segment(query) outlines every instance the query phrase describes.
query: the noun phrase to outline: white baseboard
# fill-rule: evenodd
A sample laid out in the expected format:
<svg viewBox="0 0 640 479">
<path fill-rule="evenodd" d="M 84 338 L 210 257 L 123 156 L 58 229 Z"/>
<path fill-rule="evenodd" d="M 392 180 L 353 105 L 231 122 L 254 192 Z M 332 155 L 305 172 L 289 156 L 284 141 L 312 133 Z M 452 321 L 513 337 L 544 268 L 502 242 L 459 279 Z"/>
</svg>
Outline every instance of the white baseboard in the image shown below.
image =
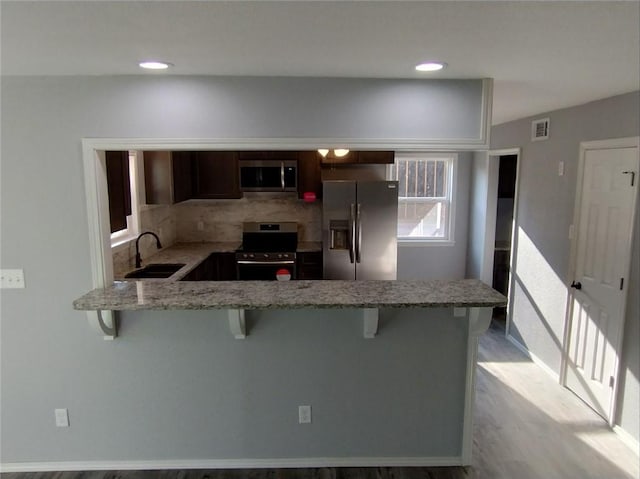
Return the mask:
<svg viewBox="0 0 640 479">
<path fill-rule="evenodd" d="M 621 427 L 618 425 L 614 425 L 613 428 L 614 432 L 616 432 L 624 444 L 626 445 L 640 457 L 640 442 Z"/>
<path fill-rule="evenodd" d="M 537 365 L 557 382 L 560 383 L 560 378 L 559 374 L 554 371 L 539 358 L 534 354 L 530 352 L 527 348 L 511 335 L 506 335 L 507 339 L 517 348 L 533 361 Z"/>
<path fill-rule="evenodd" d="M 266 459 L 224 459 L 202 460 L 168 460 L 146 461 L 89 461 L 67 462 L 21 462 L 0 464 L 0 472 L 83 471 L 108 470 L 153 470 L 176 469 L 227 469 L 292 468 L 347 467 L 431 467 L 462 466 L 462 457 L 335 457 L 333 458 L 298 458 Z"/>
</svg>

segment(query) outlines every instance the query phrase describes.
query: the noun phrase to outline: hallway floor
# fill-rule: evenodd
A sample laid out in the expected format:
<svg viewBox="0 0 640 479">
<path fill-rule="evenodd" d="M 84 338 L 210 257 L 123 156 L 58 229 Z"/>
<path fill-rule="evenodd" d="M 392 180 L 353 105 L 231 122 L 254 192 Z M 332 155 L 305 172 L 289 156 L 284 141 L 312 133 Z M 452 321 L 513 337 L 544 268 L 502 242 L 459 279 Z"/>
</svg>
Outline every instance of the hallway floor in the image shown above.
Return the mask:
<svg viewBox="0 0 640 479">
<path fill-rule="evenodd" d="M 563 478 L 590 479 L 639 478 L 639 458 L 606 424 L 604 420 L 567 389 L 560 385 L 505 338 L 503 326 L 494 322 L 488 332 L 480 339 L 474 435 L 474 470 L 478 478 L 548 479 Z"/>
</svg>

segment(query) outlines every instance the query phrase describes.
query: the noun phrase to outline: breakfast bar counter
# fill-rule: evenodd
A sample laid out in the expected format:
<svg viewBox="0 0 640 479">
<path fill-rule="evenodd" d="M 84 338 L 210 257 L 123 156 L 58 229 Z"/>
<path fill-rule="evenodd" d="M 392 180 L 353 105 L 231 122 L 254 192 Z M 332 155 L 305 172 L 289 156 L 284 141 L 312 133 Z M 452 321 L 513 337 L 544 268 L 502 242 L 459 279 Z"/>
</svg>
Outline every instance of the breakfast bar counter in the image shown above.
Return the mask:
<svg viewBox="0 0 640 479">
<path fill-rule="evenodd" d="M 192 345 L 209 344 L 211 372 L 195 381 L 211 381 L 225 391 L 235 385 L 221 371 L 247 383 L 243 385 L 266 402 L 276 402 L 284 415 L 268 433 L 275 438 L 280 427 L 286 427 L 289 434 L 302 437 L 299 458 L 282 460 L 285 452 L 256 445 L 260 455 L 279 464 L 314 465 L 401 465 L 450 466 L 471 464 L 474 399 L 478 338 L 490 325 L 492 307 L 506 305 L 506 298 L 477 279 L 418 281 L 402 280 L 390 281 L 117 281 L 88 293 L 72 302 L 75 309 L 86 311 L 91 324 L 109 340 L 118 337 L 118 318 L 122 323 L 120 332 L 125 341 L 118 350 L 141 341 L 141 332 L 155 341 L 164 336 L 156 332 L 170 327 L 178 344 L 193 327 L 202 331 Z M 286 420 L 287 411 L 311 403 L 319 415 L 309 429 L 297 429 Z M 281 388 L 304 392 L 297 403 L 279 405 L 277 395 L 265 393 L 265 384 L 282 384 Z M 260 403 L 243 410 L 232 404 L 213 409 L 209 414 L 218 422 L 241 411 L 250 416 L 264 406 Z M 384 427 L 392 431 L 390 442 L 365 445 L 368 438 Z M 358 452 L 357 457 L 342 458 L 344 446 Z M 344 426 L 347 430 L 345 444 L 334 442 Z M 404 406 L 398 407 L 395 397 L 405 393 Z M 170 362 L 184 360 L 170 353 Z M 168 352 L 178 346 L 166 341 Z M 268 444 L 280 444 L 275 439 Z"/>
<path fill-rule="evenodd" d="M 507 302 L 505 297 L 477 279 L 462 280 L 402 281 L 350 281 L 332 280 L 310 281 L 222 281 L 215 282 L 163 281 L 134 281 L 114 282 L 108 287 L 94 290 L 74 301 L 73 305 L 76 310 L 182 310 L 205 309 L 289 309 L 312 308 L 378 308 L 489 307 L 504 306 Z"/>
</svg>

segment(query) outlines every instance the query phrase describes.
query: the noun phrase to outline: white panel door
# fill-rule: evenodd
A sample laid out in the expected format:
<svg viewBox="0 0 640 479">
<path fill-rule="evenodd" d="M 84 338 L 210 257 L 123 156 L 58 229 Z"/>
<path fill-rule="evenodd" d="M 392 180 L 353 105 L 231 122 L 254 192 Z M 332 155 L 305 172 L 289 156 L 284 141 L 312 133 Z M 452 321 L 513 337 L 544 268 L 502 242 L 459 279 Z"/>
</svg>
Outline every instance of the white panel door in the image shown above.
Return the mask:
<svg viewBox="0 0 640 479">
<path fill-rule="evenodd" d="M 581 199 L 579 206 L 579 219 L 576 243 L 577 249 L 572 299 L 566 385 L 602 416 L 609 420 L 613 389 L 624 319 L 623 315 L 626 296 L 625 277 L 629 268 L 635 192 L 637 185 L 637 148 L 616 148 L 618 149 L 585 150 Z"/>
</svg>

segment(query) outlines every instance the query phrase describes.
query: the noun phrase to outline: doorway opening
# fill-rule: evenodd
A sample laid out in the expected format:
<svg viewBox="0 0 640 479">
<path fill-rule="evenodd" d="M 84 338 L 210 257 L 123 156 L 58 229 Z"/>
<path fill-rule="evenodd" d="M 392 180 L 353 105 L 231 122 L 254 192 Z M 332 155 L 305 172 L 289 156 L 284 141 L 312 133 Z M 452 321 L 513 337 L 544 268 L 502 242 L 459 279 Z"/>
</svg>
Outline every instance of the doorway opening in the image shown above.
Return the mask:
<svg viewBox="0 0 640 479">
<path fill-rule="evenodd" d="M 514 219 L 518 158 L 518 154 L 498 155 L 499 168 L 498 179 L 498 188 L 496 216 L 493 273 L 492 287 L 509 298 L 510 271 L 512 244 L 513 224 Z M 493 322 L 498 326 L 506 330 L 507 314 L 507 307 L 496 307 L 493 311 Z"/>
</svg>

